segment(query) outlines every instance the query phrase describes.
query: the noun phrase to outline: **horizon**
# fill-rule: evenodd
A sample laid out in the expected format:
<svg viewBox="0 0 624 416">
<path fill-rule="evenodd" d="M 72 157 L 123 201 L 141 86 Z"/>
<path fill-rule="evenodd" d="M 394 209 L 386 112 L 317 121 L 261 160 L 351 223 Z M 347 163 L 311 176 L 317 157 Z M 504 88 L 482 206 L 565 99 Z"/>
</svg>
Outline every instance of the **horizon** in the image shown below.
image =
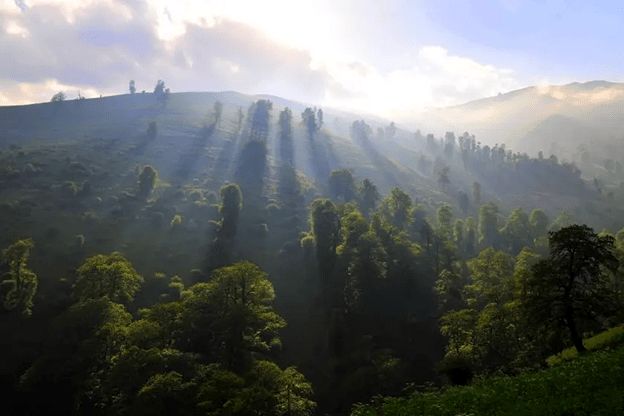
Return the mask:
<svg viewBox="0 0 624 416">
<path fill-rule="evenodd" d="M 260 3 L 244 1 L 138 1 L 133 3 L 55 0 L 1 0 L 0 21 L 6 30 L 0 32 L 0 46 L 11 59 L 0 65 L 0 106 L 46 102 L 55 92 L 64 91 L 70 99 L 80 93 L 86 97 L 117 95 L 125 90 L 130 79 L 138 80 L 137 90 L 151 91 L 156 80 L 163 79 L 173 91 L 236 91 L 251 95 L 274 95 L 296 101 L 374 115 L 403 122 L 425 109 L 454 106 L 532 86 L 558 85 L 602 79 L 617 82 L 623 75 L 616 64 L 612 40 L 624 33 L 618 20 L 623 10 L 613 1 L 596 8 L 581 2 L 557 1 L 540 4 L 507 0 L 471 3 L 392 0 L 382 5 L 372 1 L 333 3 L 329 1 L 316 2 L 313 7 L 303 8 L 296 2 L 276 0 Z M 592 33 L 581 33 L 574 28 L 580 25 L 592 25 Z"/>
</svg>

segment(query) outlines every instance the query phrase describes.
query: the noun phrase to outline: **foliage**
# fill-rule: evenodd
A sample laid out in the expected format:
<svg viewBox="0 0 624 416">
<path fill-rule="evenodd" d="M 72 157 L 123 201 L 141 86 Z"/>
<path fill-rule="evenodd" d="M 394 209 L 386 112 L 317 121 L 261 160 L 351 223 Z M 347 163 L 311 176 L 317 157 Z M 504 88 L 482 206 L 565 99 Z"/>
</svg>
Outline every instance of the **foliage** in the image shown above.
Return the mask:
<svg viewBox="0 0 624 416">
<path fill-rule="evenodd" d="M 588 351 L 596 351 L 604 349 L 609 349 L 621 346 L 624 342 L 624 326 L 617 326 L 590 337 L 583 340 L 584 345 Z M 551 356 L 546 359 L 547 364 L 552 367 L 553 366 L 558 365 L 564 362 L 571 361 L 578 358 L 579 354 L 575 347 L 567 348 L 559 353 Z"/>
<path fill-rule="evenodd" d="M 550 233 L 549 239 L 551 252 L 549 258 L 543 260 L 534 265 L 532 276 L 527 283 L 527 290 L 524 301 L 527 312 L 536 322 L 553 325 L 562 325 L 567 328 L 575 348 L 580 352 L 584 351 L 579 325 L 584 320 L 594 320 L 614 313 L 617 301 L 608 272 L 617 269 L 618 261 L 614 253 L 614 238 L 610 236 L 600 236 L 594 233 L 592 229 L 586 226 L 573 225 Z"/>
<path fill-rule="evenodd" d="M 0 272 L 0 293 L 3 308 L 8 311 L 16 311 L 27 316 L 32 315 L 33 301 L 38 285 L 38 279 L 36 274 L 28 268 L 28 260 L 35 243 L 30 239 L 26 239 L 17 241 L 2 252 Z"/>
<path fill-rule="evenodd" d="M 624 386 L 624 348 L 611 352 L 599 352 L 547 370 L 523 374 L 515 377 L 496 377 L 479 380 L 470 386 L 454 387 L 439 391 L 418 393 L 402 398 L 387 398 L 365 405 L 356 405 L 352 412 L 353 416 L 394 415 L 408 415 L 447 416 L 466 415 L 483 416 L 490 415 L 527 416 L 608 415 L 621 414 L 624 410 L 624 396 L 620 393 Z"/>
<path fill-rule="evenodd" d="M 77 278 L 74 287 L 74 294 L 75 298 L 81 301 L 106 297 L 112 301 L 118 303 L 127 304 L 131 302 L 143 283 L 143 279 L 134 268 L 130 262 L 120 253 L 115 252 L 109 255 L 97 255 L 89 258 L 77 269 Z"/>
</svg>

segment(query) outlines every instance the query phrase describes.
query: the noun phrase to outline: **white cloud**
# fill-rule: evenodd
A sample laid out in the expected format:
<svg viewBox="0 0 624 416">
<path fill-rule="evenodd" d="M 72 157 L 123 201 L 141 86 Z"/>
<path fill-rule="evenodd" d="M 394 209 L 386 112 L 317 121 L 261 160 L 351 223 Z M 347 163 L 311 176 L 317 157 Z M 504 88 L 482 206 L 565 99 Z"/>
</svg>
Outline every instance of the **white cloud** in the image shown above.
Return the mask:
<svg viewBox="0 0 624 416">
<path fill-rule="evenodd" d="M 80 89 L 84 96 L 125 92 L 128 80 L 135 79 L 139 90 L 151 88 L 156 79 L 164 79 L 173 91 L 192 90 L 237 90 L 248 93 L 269 93 L 293 99 L 381 115 L 403 121 L 425 107 L 450 105 L 511 89 L 518 85 L 511 71 L 479 63 L 467 57 L 457 56 L 438 46 L 421 47 L 394 69 L 380 71 L 380 65 L 350 55 L 345 43 L 350 38 L 341 31 L 351 14 L 328 1 L 321 0 L 313 7 L 302 7 L 301 3 L 287 0 L 269 0 L 265 2 L 210 0 L 151 1 L 87 0 L 79 2 L 64 0 L 27 0 L 21 9 L 13 0 L 0 0 L 0 45 L 3 55 L 12 58 L 0 60 L 0 101 L 5 104 L 47 100 L 55 89 L 67 89 L 70 96 Z M 357 7 L 360 2 L 350 2 L 351 7 Z"/>
<path fill-rule="evenodd" d="M 329 89 L 326 99 L 332 106 L 348 107 L 355 110 L 372 112 L 389 117 L 405 120 L 417 112 L 429 107 L 436 107 L 452 105 L 509 90 L 519 86 L 511 70 L 482 64 L 465 57 L 450 55 L 446 49 L 438 46 L 427 46 L 418 50 L 409 67 L 381 73 L 373 66 L 358 62 L 344 63 L 327 63 L 327 71 L 335 82 L 335 90 Z"/>
</svg>

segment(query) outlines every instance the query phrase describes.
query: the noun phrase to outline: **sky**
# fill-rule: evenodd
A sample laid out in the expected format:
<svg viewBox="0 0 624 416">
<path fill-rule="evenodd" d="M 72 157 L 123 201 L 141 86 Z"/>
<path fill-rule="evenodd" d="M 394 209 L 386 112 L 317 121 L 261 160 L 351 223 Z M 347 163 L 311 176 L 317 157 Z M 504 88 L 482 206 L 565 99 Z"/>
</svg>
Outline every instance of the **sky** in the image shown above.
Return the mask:
<svg viewBox="0 0 624 416">
<path fill-rule="evenodd" d="M 157 0 L 0 0 L 0 106 L 48 101 L 55 92 L 64 91 L 69 98 L 127 93 L 129 79 L 135 79 L 138 90 L 151 91 L 157 79 L 163 79 L 172 92 L 233 90 L 251 94 L 266 93 L 308 103 L 404 120 L 426 108 L 453 105 L 531 85 L 560 84 L 598 79 L 621 81 L 624 77 L 624 7 L 620 1 L 422 0 Z"/>
</svg>

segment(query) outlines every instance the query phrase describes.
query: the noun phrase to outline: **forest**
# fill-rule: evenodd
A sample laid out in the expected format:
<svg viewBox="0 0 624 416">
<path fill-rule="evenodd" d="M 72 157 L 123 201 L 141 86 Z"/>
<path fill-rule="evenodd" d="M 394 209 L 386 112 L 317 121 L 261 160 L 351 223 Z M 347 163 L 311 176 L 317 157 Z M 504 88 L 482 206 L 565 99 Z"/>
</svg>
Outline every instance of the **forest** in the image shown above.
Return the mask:
<svg viewBox="0 0 624 416">
<path fill-rule="evenodd" d="M 471 132 L 436 134 L 408 130 L 394 123 L 301 104 L 276 97 L 223 93 L 172 93 L 160 80 L 152 92 L 137 92 L 132 80 L 128 95 L 72 100 L 56 94 L 50 103 L 0 108 L 0 386 L 6 415 L 419 415 L 612 415 L 624 413 L 624 349 L 624 211 L 623 161 L 611 160 L 599 176 L 587 176 L 577 163 L 541 151 L 533 156 L 498 145 L 484 144 Z"/>
</svg>

